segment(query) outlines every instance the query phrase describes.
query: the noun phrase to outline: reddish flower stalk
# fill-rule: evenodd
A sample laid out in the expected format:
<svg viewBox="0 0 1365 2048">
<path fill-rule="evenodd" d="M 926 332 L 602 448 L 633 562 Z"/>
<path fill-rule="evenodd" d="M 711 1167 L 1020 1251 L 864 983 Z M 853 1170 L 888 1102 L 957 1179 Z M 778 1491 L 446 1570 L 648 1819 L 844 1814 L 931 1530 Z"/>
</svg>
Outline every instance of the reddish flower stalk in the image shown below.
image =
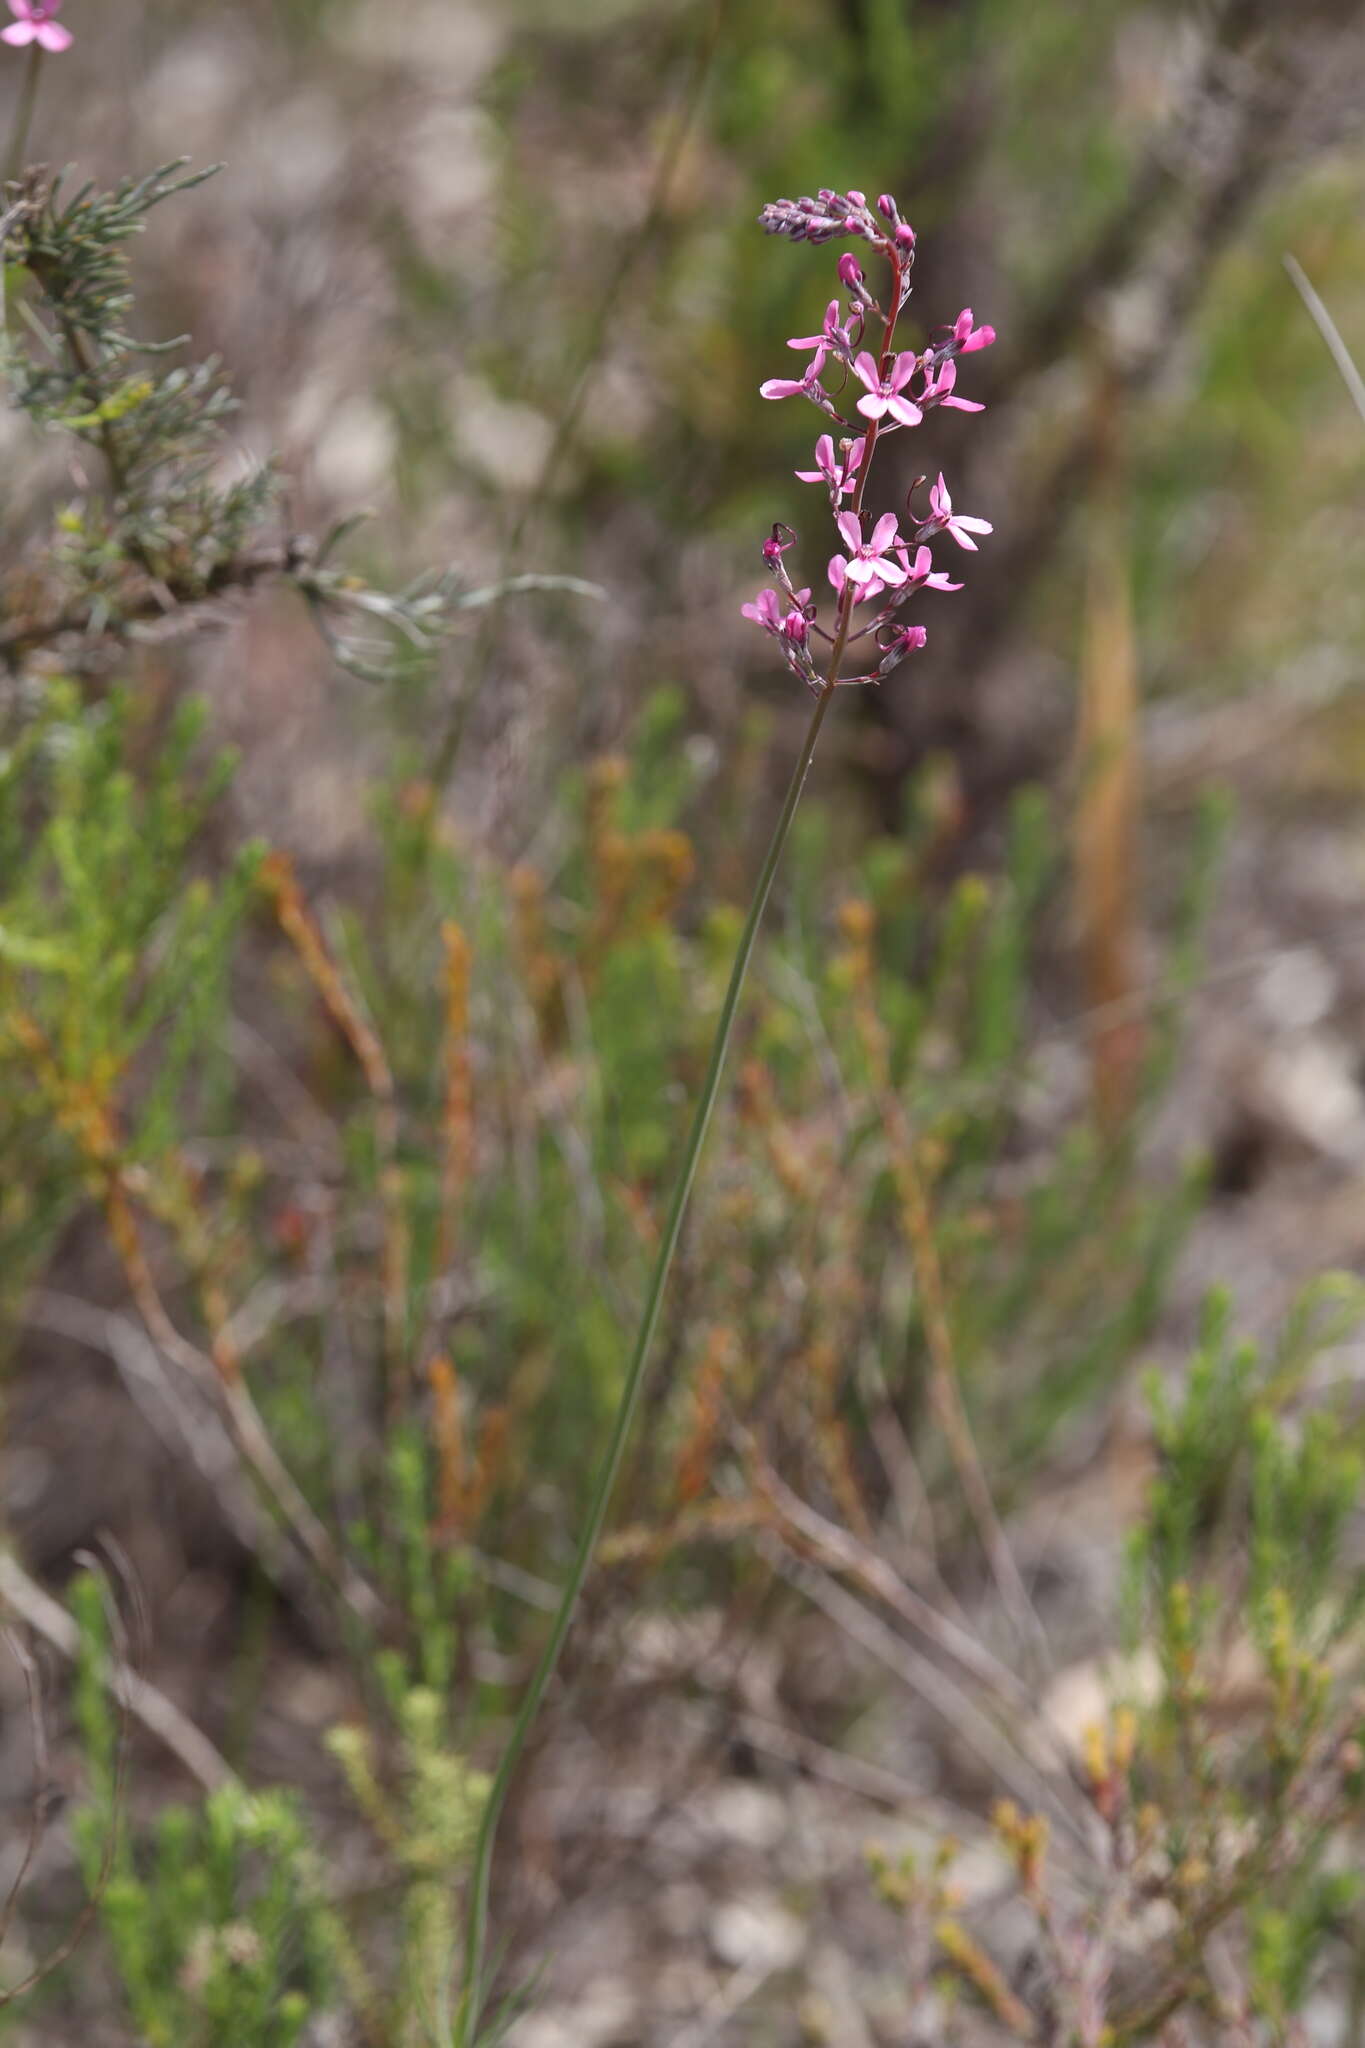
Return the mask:
<svg viewBox="0 0 1365 2048">
<path fill-rule="evenodd" d="M 889 194 L 869 206 L 863 193 L 822 190 L 815 199 L 780 200 L 765 207 L 759 219 L 767 232 L 816 243 L 843 236 L 859 236 L 889 262 L 891 277 L 886 309 L 872 296 L 857 258 L 846 252 L 838 261 L 837 277 L 848 298 L 829 301 L 820 333 L 791 339 L 789 347 L 814 352 L 802 378 L 770 378 L 759 388 L 766 399 L 803 396 L 848 433 L 838 441 L 827 431 L 816 440 L 814 468 L 795 472 L 800 480 L 825 486 L 844 551 L 831 556 L 827 575 L 837 597 L 831 631 L 821 626 L 808 588 L 796 590 L 782 558 L 796 537 L 776 526 L 762 553 L 773 584 L 742 610 L 778 642 L 788 667 L 818 695 L 840 684 L 876 684 L 927 638 L 924 627 L 897 618 L 905 599 L 924 589 L 951 591 L 962 587 L 932 568 L 929 541 L 945 532 L 963 549 L 976 550 L 972 535 L 993 530 L 985 520 L 955 513 L 941 473 L 931 491 L 929 516 L 919 519 L 907 502 L 905 531 L 899 514 L 885 513 L 867 535 L 861 508 L 875 448 L 883 435 L 916 427 L 934 407 L 980 412 L 980 402 L 956 395 L 957 359 L 990 345 L 996 335 L 967 309 L 922 352 L 895 349 L 896 326 L 909 295 L 916 237 Z M 824 381 L 832 362 L 842 366 L 845 386 L 860 386 L 855 419 L 846 419 Z M 867 672 L 846 676 L 839 672 L 848 646 L 867 641 L 881 658 Z M 863 345 L 865 327 L 881 320 L 877 353 Z M 815 658 L 819 641 L 830 649 L 822 674 Z M 857 609 L 886 599 L 873 614 Z"/>
</svg>

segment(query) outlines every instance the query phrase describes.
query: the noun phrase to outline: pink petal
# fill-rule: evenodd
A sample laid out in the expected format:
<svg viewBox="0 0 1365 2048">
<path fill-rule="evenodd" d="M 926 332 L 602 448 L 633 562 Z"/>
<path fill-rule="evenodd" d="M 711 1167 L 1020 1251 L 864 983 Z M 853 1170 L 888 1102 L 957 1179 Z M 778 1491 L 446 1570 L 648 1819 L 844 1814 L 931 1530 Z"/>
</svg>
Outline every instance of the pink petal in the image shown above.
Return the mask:
<svg viewBox="0 0 1365 2048">
<path fill-rule="evenodd" d="M 869 395 L 858 400 L 857 409 L 866 417 L 873 420 L 880 420 L 892 402 L 884 397 Z"/>
<path fill-rule="evenodd" d="M 968 551 L 974 552 L 978 551 L 977 544 L 966 532 L 962 531 L 959 522 L 951 520 L 945 529 L 958 545 Z"/>
<path fill-rule="evenodd" d="M 860 549 L 862 544 L 861 522 L 858 516 L 850 512 L 840 512 L 836 518 L 836 525 L 847 546 L 852 550 L 856 551 Z"/>
<path fill-rule="evenodd" d="M 768 379 L 760 387 L 760 395 L 766 399 L 777 400 L 801 394 L 805 388 L 804 382 L 785 379 Z"/>
<path fill-rule="evenodd" d="M 880 556 L 890 547 L 894 545 L 898 537 L 898 516 L 893 512 L 888 512 L 879 518 L 873 530 L 869 546 L 872 553 Z"/>
<path fill-rule="evenodd" d="M 8 0 L 9 10 L 19 21 L 28 21 L 32 19 L 33 13 L 33 0 Z"/>
<path fill-rule="evenodd" d="M 970 532 L 986 534 L 993 532 L 992 524 L 979 518 L 964 515 L 957 518 L 954 523 Z"/>
<path fill-rule="evenodd" d="M 961 353 L 974 352 L 993 344 L 996 338 L 996 331 L 990 325 L 984 325 L 968 337 L 961 345 Z"/>
<path fill-rule="evenodd" d="M 861 351 L 854 360 L 853 369 L 855 374 L 873 395 L 879 393 L 883 387 L 877 363 L 868 351 Z"/>
<path fill-rule="evenodd" d="M 971 308 L 965 308 L 959 315 L 954 325 L 954 339 L 959 343 L 964 343 L 971 334 L 973 325 L 973 316 Z"/>
<path fill-rule="evenodd" d="M 827 337 L 822 334 L 800 338 L 789 338 L 786 345 L 790 348 L 798 350 L 806 350 L 826 347 Z"/>
<path fill-rule="evenodd" d="M 935 514 L 951 513 L 951 499 L 946 486 L 944 475 L 940 471 L 936 484 L 931 486 L 930 495 L 931 508 Z"/>
<path fill-rule="evenodd" d="M 37 35 L 36 27 L 25 18 L 0 31 L 0 39 L 16 48 L 31 43 Z"/>
<path fill-rule="evenodd" d="M 63 52 L 70 47 L 74 39 L 70 31 L 56 22 L 50 20 L 36 25 L 34 32 L 39 43 L 48 51 L 55 54 Z"/>
<path fill-rule="evenodd" d="M 835 555 L 828 564 L 828 578 L 836 592 L 842 594 L 847 578 L 847 562 L 843 556 Z"/>
<path fill-rule="evenodd" d="M 830 480 L 824 472 L 819 470 L 801 471 L 794 472 L 795 477 L 799 480 L 815 483 L 828 483 Z"/>
<path fill-rule="evenodd" d="M 919 357 L 912 351 L 906 351 L 897 355 L 888 381 L 891 392 L 900 392 L 919 368 Z"/>
<path fill-rule="evenodd" d="M 888 401 L 888 407 L 892 417 L 904 425 L 912 427 L 921 423 L 923 416 L 921 409 L 911 401 L 900 395 Z"/>
<path fill-rule="evenodd" d="M 876 572 L 884 583 L 893 587 L 897 587 L 906 581 L 906 570 L 886 556 L 877 560 L 874 565 Z"/>
<path fill-rule="evenodd" d="M 981 411 L 985 409 L 984 404 L 957 397 L 946 397 L 940 401 L 945 408 L 965 410 L 971 412 Z"/>
<path fill-rule="evenodd" d="M 854 560 L 847 563 L 846 578 L 856 588 L 878 580 L 878 571 L 870 562 L 863 560 Z"/>
</svg>

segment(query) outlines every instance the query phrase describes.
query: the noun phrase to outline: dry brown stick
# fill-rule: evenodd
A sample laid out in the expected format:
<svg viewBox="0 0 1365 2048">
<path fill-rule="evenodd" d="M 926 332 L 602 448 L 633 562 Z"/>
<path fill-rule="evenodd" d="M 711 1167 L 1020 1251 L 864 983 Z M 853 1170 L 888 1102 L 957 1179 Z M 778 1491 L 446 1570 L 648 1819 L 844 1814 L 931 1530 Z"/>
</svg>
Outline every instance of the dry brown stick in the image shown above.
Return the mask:
<svg viewBox="0 0 1365 2048">
<path fill-rule="evenodd" d="M 111 1657 L 102 1673 L 113 1696 L 146 1731 L 162 1744 L 207 1792 L 238 1781 L 234 1772 L 210 1740 L 156 1687 L 136 1673 L 123 1660 Z M 72 1616 L 34 1581 L 10 1551 L 0 1550 L 0 1599 L 21 1622 L 69 1661 L 75 1661 L 80 1649 L 80 1632 Z"/>
<path fill-rule="evenodd" d="M 901 1682 L 972 1749 L 998 1786 L 1029 1810 L 1048 1811 L 1088 1863 L 1094 1859 L 1088 1830 L 1079 1825 L 1069 1806 L 1061 1799 L 1056 1783 L 1039 1771 L 949 1673 L 891 1628 L 819 1566 L 797 1556 L 774 1534 L 763 1547 L 774 1569 L 796 1586 L 850 1637 L 899 1678 Z"/>
<path fill-rule="evenodd" d="M 865 1546 L 852 1533 L 827 1520 L 792 1491 L 772 1470 L 756 1460 L 751 1466 L 755 1486 L 803 1555 L 816 1557 L 823 1566 L 853 1580 L 929 1640 L 964 1673 L 997 1699 L 1007 1714 L 1024 1717 L 1025 1724 L 1052 1748 L 1061 1776 L 1070 1784 L 1070 1757 L 1046 1715 L 1039 1715 L 1036 1692 L 1000 1661 L 972 1633 L 941 1612 L 899 1576 L 886 1561 Z"/>
<path fill-rule="evenodd" d="M 372 1625 L 383 1615 L 379 1597 L 345 1557 L 281 1460 L 241 1375 L 235 1354 L 216 1344 L 213 1355 L 206 1354 L 180 1333 L 162 1302 L 141 1239 L 128 1190 L 117 1171 L 111 1177 L 106 1204 L 111 1234 L 138 1310 L 150 1336 L 166 1356 L 206 1389 L 215 1389 L 234 1446 L 293 1539 L 324 1580 L 361 1620 Z"/>
</svg>

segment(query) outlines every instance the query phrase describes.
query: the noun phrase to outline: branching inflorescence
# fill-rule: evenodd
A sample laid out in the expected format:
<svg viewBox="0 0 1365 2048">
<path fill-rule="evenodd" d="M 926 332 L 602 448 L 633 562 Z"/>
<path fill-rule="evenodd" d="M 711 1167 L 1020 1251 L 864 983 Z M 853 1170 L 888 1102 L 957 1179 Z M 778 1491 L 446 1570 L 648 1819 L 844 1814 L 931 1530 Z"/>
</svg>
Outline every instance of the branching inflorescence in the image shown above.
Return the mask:
<svg viewBox="0 0 1365 2048">
<path fill-rule="evenodd" d="M 853 252 L 842 253 L 836 266 L 842 293 L 829 301 L 819 333 L 790 339 L 788 346 L 811 356 L 800 378 L 772 378 L 759 387 L 765 399 L 806 398 L 844 433 L 819 435 L 812 468 L 795 472 L 801 481 L 825 486 L 842 549 L 829 561 L 828 578 L 836 596 L 832 630 L 820 625 L 810 587 L 796 588 L 783 558 L 798 538 L 788 526 L 776 522 L 762 552 L 771 582 L 742 612 L 777 640 L 789 668 L 819 695 L 839 684 L 876 684 L 927 639 L 923 625 L 904 623 L 899 608 L 922 590 L 954 591 L 962 587 L 933 566 L 931 542 L 946 533 L 963 549 L 976 551 L 974 535 L 992 532 L 989 522 L 956 513 L 942 473 L 929 490 L 927 512 L 917 515 L 911 501 L 925 478 L 918 478 L 908 497 L 904 532 L 900 514 L 887 512 L 867 532 L 862 507 L 875 447 L 886 434 L 918 426 L 933 407 L 980 412 L 980 403 L 956 394 L 957 359 L 986 347 L 996 339 L 993 327 L 975 325 L 969 308 L 921 352 L 895 349 L 896 326 L 910 296 L 916 237 L 891 196 L 883 193 L 871 207 L 862 192 L 821 189 L 815 199 L 779 200 L 764 207 L 759 220 L 768 233 L 818 243 L 845 236 L 860 237 L 890 264 L 890 283 L 885 310 L 875 297 Z M 867 666 L 858 674 L 840 674 L 845 650 L 860 643 L 867 649 Z M 840 409 L 844 392 L 857 392 L 852 421 Z M 881 327 L 876 354 L 864 345 L 866 330 Z M 832 364 L 843 373 L 837 393 L 825 386 Z M 822 672 L 819 643 L 829 650 Z"/>
</svg>

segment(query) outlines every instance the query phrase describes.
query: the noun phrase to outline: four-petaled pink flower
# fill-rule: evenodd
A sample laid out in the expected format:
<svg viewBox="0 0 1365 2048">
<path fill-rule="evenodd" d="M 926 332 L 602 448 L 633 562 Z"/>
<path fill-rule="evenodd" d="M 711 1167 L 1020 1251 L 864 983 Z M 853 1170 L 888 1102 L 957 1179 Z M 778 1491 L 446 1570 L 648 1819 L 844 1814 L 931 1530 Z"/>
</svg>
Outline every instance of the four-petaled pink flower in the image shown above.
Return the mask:
<svg viewBox="0 0 1365 2048">
<path fill-rule="evenodd" d="M 897 515 L 888 512 L 879 518 L 868 541 L 863 542 L 861 517 L 851 512 L 837 514 L 836 524 L 845 543 L 852 552 L 850 556 L 834 555 L 828 566 L 829 579 L 836 591 L 842 593 L 846 582 L 852 585 L 857 599 L 879 595 L 885 586 L 898 586 L 906 581 L 908 572 L 889 551 L 901 546 Z"/>
<path fill-rule="evenodd" d="M 854 360 L 853 371 L 866 388 L 866 395 L 857 400 L 857 408 L 867 419 L 878 420 L 889 413 L 892 419 L 905 426 L 918 425 L 922 418 L 921 408 L 903 395 L 904 388 L 919 367 L 919 358 L 913 350 L 897 354 L 886 377 L 882 377 L 878 363 L 869 352 L 863 351 Z"/>
<path fill-rule="evenodd" d="M 846 355 L 853 346 L 849 329 L 839 323 L 840 303 L 837 297 L 828 303 L 822 330 L 818 335 L 788 339 L 787 347 L 798 350 L 817 350 L 822 354 L 830 352 Z"/>
<path fill-rule="evenodd" d="M 800 395 L 814 396 L 820 389 L 818 380 L 826 352 L 823 340 L 816 346 L 816 352 L 803 377 L 799 380 L 774 378 L 764 381 L 760 386 L 760 395 L 766 399 L 775 400 Z"/>
<path fill-rule="evenodd" d="M 72 33 L 54 19 L 63 4 L 63 0 L 8 0 L 9 10 L 17 19 L 0 32 L 0 40 L 17 47 L 35 43 L 50 53 L 61 53 L 70 47 L 74 39 Z"/>
<path fill-rule="evenodd" d="M 847 446 L 846 452 L 837 460 L 832 436 L 825 434 L 818 438 L 814 452 L 816 469 L 795 472 L 797 479 L 814 483 L 823 481 L 841 498 L 853 490 L 864 451 L 865 437 L 860 437 Z"/>
<path fill-rule="evenodd" d="M 978 518 L 953 514 L 951 498 L 941 471 L 935 485 L 931 487 L 930 500 L 933 524 L 951 535 L 958 545 L 969 551 L 977 552 L 977 542 L 970 537 L 973 533 L 988 534 L 993 531 L 992 525 Z"/>
<path fill-rule="evenodd" d="M 804 608 L 810 597 L 810 588 L 795 593 L 793 606 L 784 609 L 783 601 L 775 590 L 764 588 L 754 602 L 741 606 L 741 614 L 758 624 L 769 634 L 798 645 L 805 644 L 809 630 Z"/>
<path fill-rule="evenodd" d="M 956 381 L 957 369 L 956 362 L 950 358 L 942 363 L 936 373 L 930 373 L 920 396 L 922 403 L 927 405 L 931 402 L 953 409 L 980 411 L 985 409 L 983 404 L 953 395 Z"/>
<path fill-rule="evenodd" d="M 966 308 L 959 315 L 954 325 L 953 337 L 959 353 L 974 352 L 991 345 L 996 338 L 995 329 L 987 324 L 975 329 L 973 325 L 973 315 L 970 308 Z"/>
</svg>

